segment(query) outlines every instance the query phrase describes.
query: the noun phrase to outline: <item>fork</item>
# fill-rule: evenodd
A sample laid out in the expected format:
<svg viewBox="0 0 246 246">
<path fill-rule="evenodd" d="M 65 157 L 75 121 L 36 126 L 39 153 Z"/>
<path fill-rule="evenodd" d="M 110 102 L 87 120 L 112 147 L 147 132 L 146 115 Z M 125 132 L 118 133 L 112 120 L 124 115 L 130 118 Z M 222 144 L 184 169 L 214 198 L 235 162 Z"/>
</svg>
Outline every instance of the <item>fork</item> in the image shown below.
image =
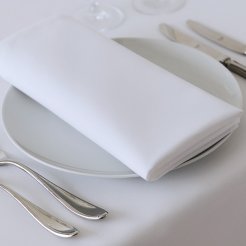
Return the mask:
<svg viewBox="0 0 246 246">
<path fill-rule="evenodd" d="M 39 183 L 48 191 L 62 204 L 68 209 L 75 214 L 83 218 L 94 220 L 96 220 L 104 218 L 108 213 L 107 211 L 88 202 L 74 195 L 62 188 L 48 180 L 28 167 L 23 164 L 10 160 L 2 160 L 6 158 L 7 158 L 5 153 L 4 152 L 0 150 L 0 166 L 8 165 L 12 165 L 19 168 L 20 169 L 27 173 L 32 177 Z"/>
</svg>

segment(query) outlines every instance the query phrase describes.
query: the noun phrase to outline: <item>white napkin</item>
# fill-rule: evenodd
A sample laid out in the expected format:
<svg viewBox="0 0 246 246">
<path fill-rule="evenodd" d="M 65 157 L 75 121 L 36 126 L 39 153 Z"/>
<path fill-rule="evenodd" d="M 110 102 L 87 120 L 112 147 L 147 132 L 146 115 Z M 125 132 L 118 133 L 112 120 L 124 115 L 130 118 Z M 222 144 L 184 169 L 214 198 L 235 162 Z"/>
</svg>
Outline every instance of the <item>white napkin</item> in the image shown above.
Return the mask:
<svg viewBox="0 0 246 246">
<path fill-rule="evenodd" d="M 0 75 L 7 81 L 40 103 L 121 161 L 140 176 L 147 180 L 154 180 L 159 178 L 170 170 L 204 149 L 235 128 L 239 123 L 241 111 L 168 72 L 113 41 L 106 38 L 83 26 L 80 22 L 68 17 L 58 17 L 43 21 L 13 35 L 0 43 Z"/>
</svg>

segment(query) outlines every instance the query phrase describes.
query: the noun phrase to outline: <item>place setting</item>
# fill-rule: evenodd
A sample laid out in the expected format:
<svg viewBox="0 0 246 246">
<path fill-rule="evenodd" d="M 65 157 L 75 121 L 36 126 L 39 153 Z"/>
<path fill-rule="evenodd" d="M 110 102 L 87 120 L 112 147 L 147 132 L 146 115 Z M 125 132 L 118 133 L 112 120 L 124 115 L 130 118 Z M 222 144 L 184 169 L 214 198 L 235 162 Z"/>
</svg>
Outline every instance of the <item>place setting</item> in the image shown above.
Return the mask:
<svg viewBox="0 0 246 246">
<path fill-rule="evenodd" d="M 246 67 L 225 53 L 200 41 L 204 37 L 215 43 L 242 55 L 246 55 L 246 47 L 242 42 L 194 20 L 187 20 L 187 28 L 194 30 L 194 38 L 166 21 L 160 23 L 155 27 L 163 38 L 123 37 L 108 38 L 103 33 L 123 25 L 127 17 L 124 9 L 101 1 L 86 1 L 85 6 L 70 15 L 59 15 L 45 18 L 24 28 L 0 41 L 0 76 L 10 86 L 4 96 L 1 110 L 4 132 L 14 146 L 32 161 L 51 169 L 80 177 L 111 179 L 138 179 L 151 184 L 163 178 L 167 174 L 202 159 L 218 149 L 231 138 L 239 126 L 243 111 L 243 95 L 234 74 L 246 79 Z M 20 169 L 33 178 L 67 209 L 84 220 L 108 220 L 108 207 L 102 208 L 99 201 L 95 204 L 78 196 L 50 181 L 25 164 L 8 158 L 2 149 L 0 153 L 0 166 L 13 166 Z M 22 196 L 4 184 L 0 184 L 0 188 L 12 196 L 45 228 L 56 236 L 67 238 L 77 235 L 79 231 L 76 227 L 51 214 Z M 182 10 L 188 3 L 184 0 L 169 1 L 147 0 L 133 0 L 130 5 L 136 12 L 148 16 L 163 15 Z M 202 35 L 196 40 L 195 33 Z"/>
</svg>

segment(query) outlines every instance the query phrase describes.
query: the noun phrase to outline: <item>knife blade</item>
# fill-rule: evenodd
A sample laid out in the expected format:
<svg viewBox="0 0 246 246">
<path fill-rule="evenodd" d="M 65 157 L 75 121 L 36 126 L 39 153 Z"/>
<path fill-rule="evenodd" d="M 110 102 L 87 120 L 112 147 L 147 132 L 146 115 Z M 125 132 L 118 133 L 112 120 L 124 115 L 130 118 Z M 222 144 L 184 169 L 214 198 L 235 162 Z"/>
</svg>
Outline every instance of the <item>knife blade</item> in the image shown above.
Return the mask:
<svg viewBox="0 0 246 246">
<path fill-rule="evenodd" d="M 203 43 L 184 33 L 183 32 L 164 23 L 159 24 L 159 31 L 172 41 L 184 44 L 191 47 L 195 48 L 209 55 L 214 58 L 221 63 L 229 70 L 239 75 L 244 78 L 246 78 L 246 66 L 243 65 L 236 61 L 232 59 L 228 56 L 217 50 Z"/>
<path fill-rule="evenodd" d="M 246 55 L 246 45 L 218 31 L 214 30 L 211 28 L 203 24 L 196 21 L 190 20 L 188 20 L 187 23 L 188 26 L 194 31 L 200 35 L 226 48 L 241 54 Z"/>
</svg>

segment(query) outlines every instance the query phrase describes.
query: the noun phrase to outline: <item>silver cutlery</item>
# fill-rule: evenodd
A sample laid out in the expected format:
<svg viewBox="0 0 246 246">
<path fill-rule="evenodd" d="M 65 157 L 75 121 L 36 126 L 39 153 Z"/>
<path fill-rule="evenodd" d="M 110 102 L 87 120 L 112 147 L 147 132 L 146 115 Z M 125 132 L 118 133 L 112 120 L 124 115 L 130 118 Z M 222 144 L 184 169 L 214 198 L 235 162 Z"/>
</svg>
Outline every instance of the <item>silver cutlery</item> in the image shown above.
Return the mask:
<svg viewBox="0 0 246 246">
<path fill-rule="evenodd" d="M 243 65 L 238 62 L 233 60 L 228 56 L 205 44 L 188 35 L 173 27 L 162 22 L 159 26 L 160 32 L 163 34 L 172 41 L 184 44 L 191 47 L 195 48 L 211 56 L 221 63 L 229 70 L 241 76 L 241 77 L 246 78 L 246 66 Z"/>
<path fill-rule="evenodd" d="M 58 236 L 68 238 L 74 236 L 78 234 L 78 230 L 72 226 L 53 216 L 47 212 L 31 202 L 26 199 L 11 189 L 1 184 L 0 183 L 0 188 L 8 193 L 18 201 L 42 226 L 52 233 Z"/>
<path fill-rule="evenodd" d="M 241 54 L 246 55 L 246 44 L 244 44 L 237 40 L 209 27 L 203 24 L 196 21 L 190 20 L 188 20 L 187 23 L 188 26 L 194 31 L 203 37 L 204 37 L 226 48 Z"/>
<path fill-rule="evenodd" d="M 107 211 L 88 202 L 74 195 L 58 186 L 37 173 L 26 166 L 20 163 L 14 161 L 8 160 L 3 160 L 6 156 L 4 152 L 0 150 L 0 166 L 8 165 L 12 165 L 19 168 L 30 175 L 31 176 L 44 187 L 62 204 L 68 209 L 72 212 L 79 216 L 87 219 L 96 220 L 104 218 L 108 213 Z"/>
<path fill-rule="evenodd" d="M 231 132 L 227 134 L 211 145 L 207 148 L 201 152 L 200 152 L 192 157 L 186 161 L 182 163 L 174 169 L 178 169 L 187 165 L 194 162 L 196 160 L 202 159 L 200 158 L 207 155 L 207 152 L 210 152 L 217 148 L 217 147 L 221 145 L 231 136 L 232 132 Z"/>
</svg>

